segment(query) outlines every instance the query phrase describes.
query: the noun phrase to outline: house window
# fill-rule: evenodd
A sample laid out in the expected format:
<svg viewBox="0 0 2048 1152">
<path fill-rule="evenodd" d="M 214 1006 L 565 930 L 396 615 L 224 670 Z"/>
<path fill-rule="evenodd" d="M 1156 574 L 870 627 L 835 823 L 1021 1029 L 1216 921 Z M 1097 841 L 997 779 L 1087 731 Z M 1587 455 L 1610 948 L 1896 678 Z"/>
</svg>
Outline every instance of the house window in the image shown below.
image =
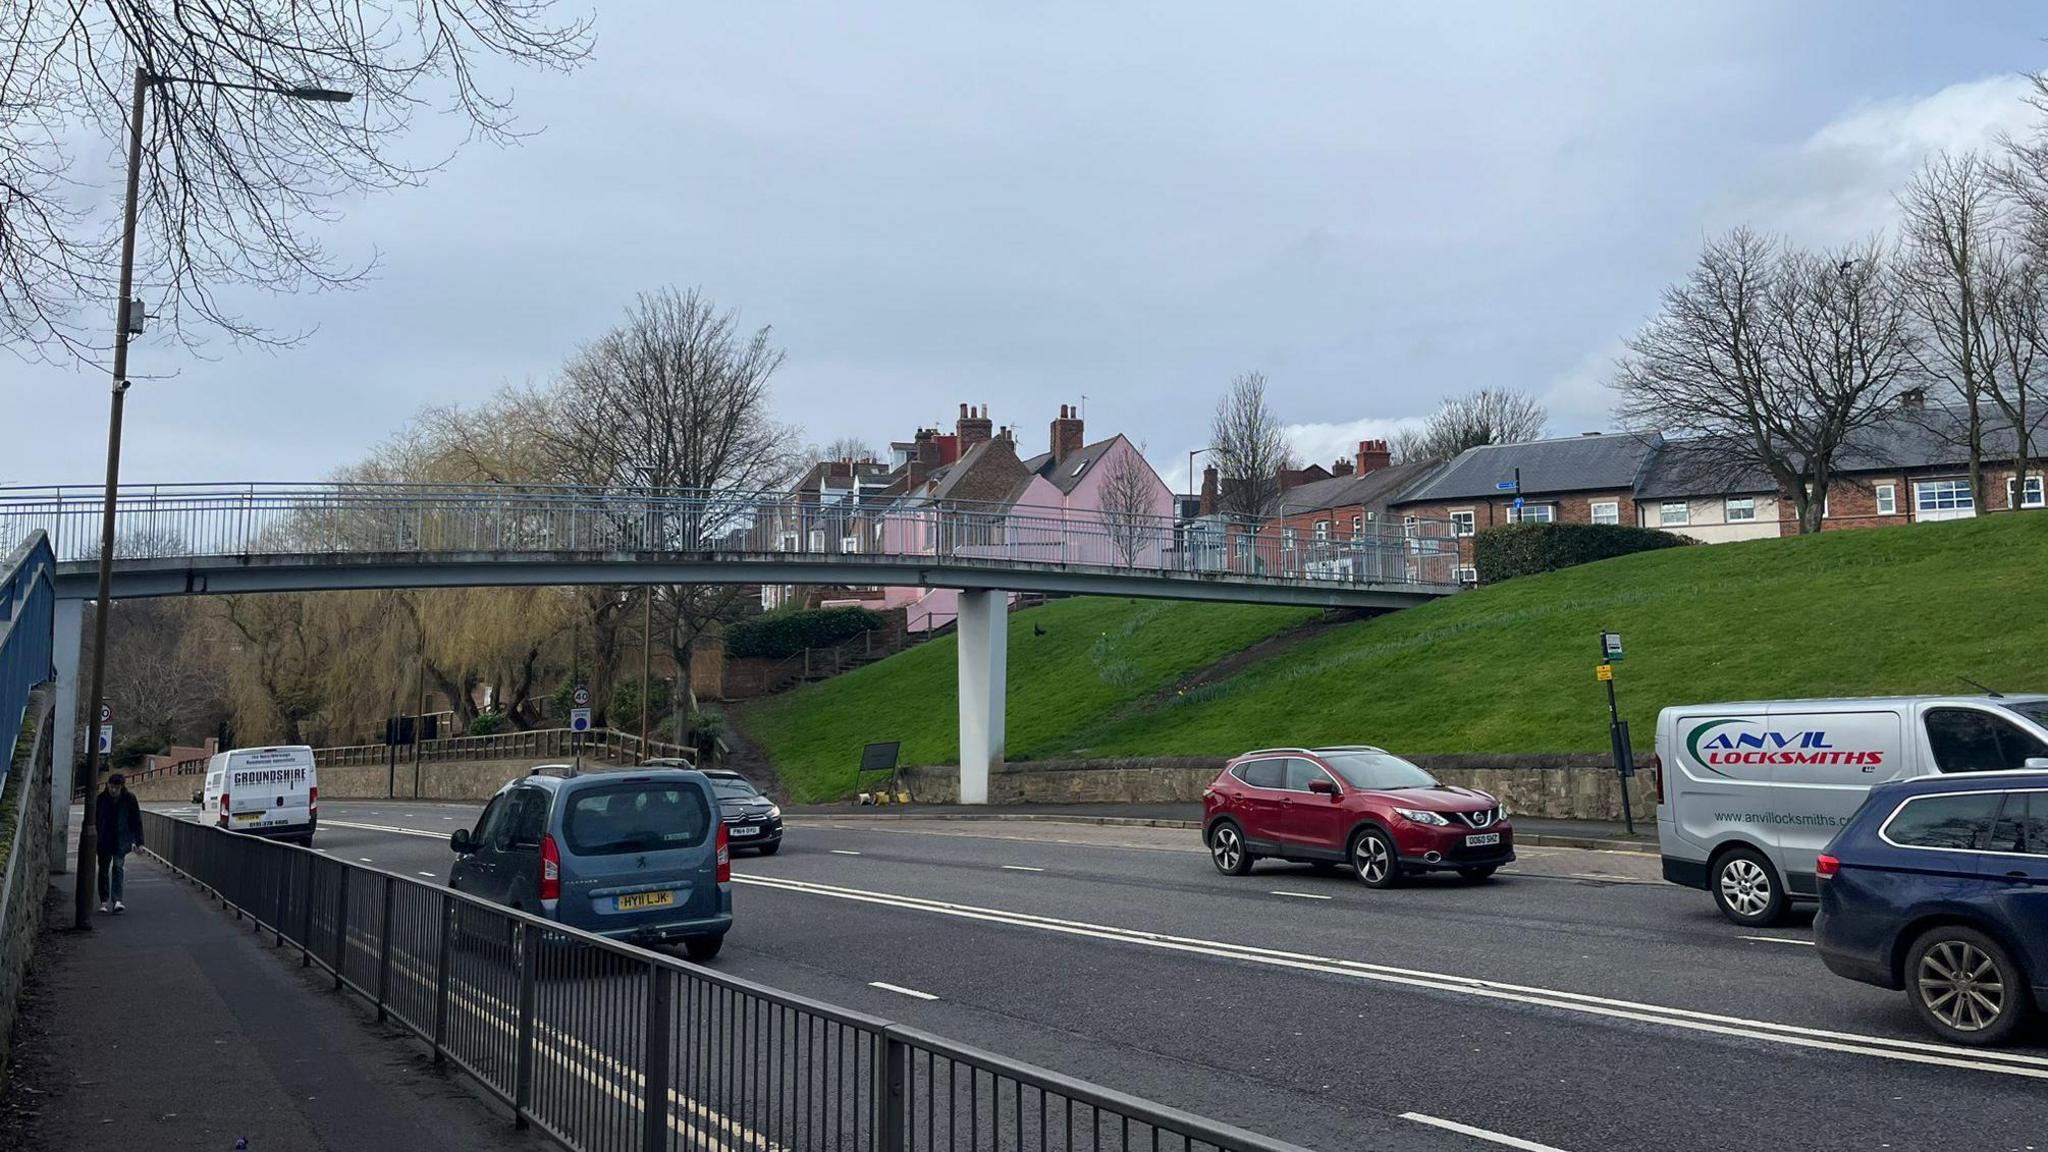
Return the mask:
<svg viewBox="0 0 2048 1152">
<path fill-rule="evenodd" d="M 1416 517 L 1412 515 L 1404 516 L 1403 525 L 1403 535 L 1405 539 L 1415 539 L 1418 535 L 1418 522 Z"/>
<path fill-rule="evenodd" d="M 1664 502 L 1660 505 L 1660 527 L 1688 526 L 1690 522 L 1689 503 L 1682 501 Z"/>
<path fill-rule="evenodd" d="M 1353 515 L 1351 523 L 1352 536 L 1355 539 L 1361 538 L 1363 534 L 1362 530 L 1363 526 L 1363 517 L 1359 515 Z"/>
<path fill-rule="evenodd" d="M 2023 504 L 2014 505 L 2015 487 L 2014 482 L 2010 477 L 2007 482 L 2008 507 L 2040 508 L 2044 506 L 2044 496 L 2043 477 L 2038 474 L 2029 474 L 2026 479 Z"/>
<path fill-rule="evenodd" d="M 1297 532 L 1293 526 L 1283 528 L 1282 546 L 1283 550 L 1290 551 L 1295 549 Z"/>
<path fill-rule="evenodd" d="M 1942 479 L 1944 480 L 1919 481 L 1914 484 L 1914 498 L 1916 510 L 1923 514 L 1970 514 L 1974 512 L 1974 497 L 1967 479 Z"/>
<path fill-rule="evenodd" d="M 1450 512 L 1450 519 L 1455 536 L 1471 536 L 1475 534 L 1476 520 L 1476 513 L 1472 510 L 1460 510 Z"/>
<path fill-rule="evenodd" d="M 1752 521 L 1756 519 L 1755 499 L 1751 497 L 1730 497 L 1725 499 L 1725 520 L 1731 523 Z"/>
<path fill-rule="evenodd" d="M 1875 485 L 1876 512 L 1880 515 L 1895 515 L 1897 512 L 1896 485 L 1888 483 Z"/>
<path fill-rule="evenodd" d="M 1619 511 L 1618 502 L 1608 501 L 1606 502 L 1595 502 L 1590 505 L 1590 522 L 1597 525 L 1619 525 Z"/>
<path fill-rule="evenodd" d="M 1459 566 L 1457 570 L 1457 582 L 1462 585 L 1476 585 L 1478 581 L 1476 567 L 1472 566 Z"/>
<path fill-rule="evenodd" d="M 1550 523 L 1555 521 L 1555 505 L 1547 504 L 1526 504 L 1518 508 L 1511 505 L 1508 510 L 1508 523 Z"/>
<path fill-rule="evenodd" d="M 1322 543 L 1328 541 L 1330 534 L 1331 520 L 1319 520 L 1314 523 L 1313 531 L 1315 542 Z"/>
</svg>

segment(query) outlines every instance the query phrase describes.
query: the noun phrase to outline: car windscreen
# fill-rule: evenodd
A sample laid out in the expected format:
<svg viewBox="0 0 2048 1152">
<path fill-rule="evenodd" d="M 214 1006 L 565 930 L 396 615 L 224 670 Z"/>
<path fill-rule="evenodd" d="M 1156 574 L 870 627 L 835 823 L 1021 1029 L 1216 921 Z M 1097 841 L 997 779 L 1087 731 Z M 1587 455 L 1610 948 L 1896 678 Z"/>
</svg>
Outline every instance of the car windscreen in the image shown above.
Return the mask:
<svg viewBox="0 0 2048 1152">
<path fill-rule="evenodd" d="M 722 799 L 749 799 L 759 795 L 758 790 L 749 782 L 741 778 L 710 776 L 709 779 L 718 797 Z"/>
<path fill-rule="evenodd" d="M 1382 752 L 1347 751 L 1318 754 L 1353 788 L 1373 790 L 1434 787 L 1439 782 L 1424 770 L 1396 756 Z"/>
<path fill-rule="evenodd" d="M 2048 728 L 2048 700 L 2002 701 L 2007 710 L 2015 712 L 2038 725 Z"/>
<path fill-rule="evenodd" d="M 577 790 L 571 795 L 564 823 L 564 836 L 569 849 L 575 855 L 597 855 L 688 848 L 702 843 L 713 825 L 704 796 L 699 788 L 683 784 L 623 784 Z"/>
</svg>

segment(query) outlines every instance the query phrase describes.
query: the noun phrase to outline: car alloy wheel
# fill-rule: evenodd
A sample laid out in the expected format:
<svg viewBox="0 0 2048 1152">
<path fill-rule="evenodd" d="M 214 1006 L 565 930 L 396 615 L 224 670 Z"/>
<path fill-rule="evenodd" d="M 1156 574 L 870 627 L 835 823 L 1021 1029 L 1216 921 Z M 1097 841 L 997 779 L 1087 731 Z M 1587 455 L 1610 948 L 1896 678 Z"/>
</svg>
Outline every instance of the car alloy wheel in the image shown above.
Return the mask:
<svg viewBox="0 0 2048 1152">
<path fill-rule="evenodd" d="M 1228 875 L 1242 875 L 1249 871 L 1250 860 L 1241 834 L 1235 825 L 1224 822 L 1212 830 L 1210 837 L 1210 849 L 1213 861 L 1219 872 Z"/>
<path fill-rule="evenodd" d="M 1996 940 L 1960 925 L 1935 928 L 1920 938 L 1908 956 L 1909 991 L 1918 1012 L 1938 1032 L 1952 1040 L 1972 1044 L 1996 1043 L 2017 1028 L 2025 1011 L 2026 997 L 2019 971 Z"/>
<path fill-rule="evenodd" d="M 1392 886 L 1398 876 L 1398 868 L 1391 843 L 1378 829 L 1368 829 L 1359 834 L 1353 842 L 1352 862 L 1359 879 L 1369 887 L 1380 888 Z"/>
<path fill-rule="evenodd" d="M 1770 904 L 1772 887 L 1769 875 L 1753 861 L 1746 858 L 1735 858 L 1722 869 L 1720 884 L 1721 892 L 1731 908 L 1742 916 L 1753 917 L 1760 915 Z"/>
</svg>

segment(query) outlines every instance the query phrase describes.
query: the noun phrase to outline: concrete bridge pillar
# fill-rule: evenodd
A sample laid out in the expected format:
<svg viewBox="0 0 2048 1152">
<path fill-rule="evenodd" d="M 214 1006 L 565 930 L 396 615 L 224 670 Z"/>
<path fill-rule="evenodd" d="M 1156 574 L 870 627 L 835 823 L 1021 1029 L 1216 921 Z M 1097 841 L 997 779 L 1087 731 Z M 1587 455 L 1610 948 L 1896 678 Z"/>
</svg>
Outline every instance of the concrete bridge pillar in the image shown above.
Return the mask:
<svg viewBox="0 0 2048 1152">
<path fill-rule="evenodd" d="M 959 799 L 962 804 L 988 804 L 991 775 L 1004 761 L 1006 708 L 1008 597 L 1006 592 L 981 590 L 958 593 L 957 642 L 960 757 Z"/>
<path fill-rule="evenodd" d="M 76 742 L 76 724 L 79 708 L 79 670 L 82 648 L 83 599 L 57 599 L 54 604 L 54 628 L 52 657 L 55 673 L 55 697 L 52 731 L 51 819 L 56 849 L 49 862 L 52 873 L 68 872 L 69 856 L 64 847 L 68 832 Z"/>
</svg>

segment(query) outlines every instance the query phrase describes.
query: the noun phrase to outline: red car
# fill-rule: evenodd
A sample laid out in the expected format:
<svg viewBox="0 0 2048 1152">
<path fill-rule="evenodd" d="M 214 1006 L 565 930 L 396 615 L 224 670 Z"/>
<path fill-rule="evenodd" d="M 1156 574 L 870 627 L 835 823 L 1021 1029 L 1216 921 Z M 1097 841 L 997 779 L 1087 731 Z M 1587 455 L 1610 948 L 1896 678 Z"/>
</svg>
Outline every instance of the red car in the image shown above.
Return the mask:
<svg viewBox="0 0 2048 1152">
<path fill-rule="evenodd" d="M 1375 746 L 1346 746 L 1316 749 L 1280 748 L 1253 751 L 1234 759 L 1204 794 L 1204 839 L 1219 872 L 1244 876 L 1259 857 L 1331 866 L 1348 865 L 1368 887 L 1385 888 L 1399 883 L 1404 876 L 1431 871 L 1454 871 L 1469 881 L 1482 881 L 1514 858 L 1512 829 L 1505 806 L 1487 793 L 1444 785 L 1422 769 Z"/>
</svg>

